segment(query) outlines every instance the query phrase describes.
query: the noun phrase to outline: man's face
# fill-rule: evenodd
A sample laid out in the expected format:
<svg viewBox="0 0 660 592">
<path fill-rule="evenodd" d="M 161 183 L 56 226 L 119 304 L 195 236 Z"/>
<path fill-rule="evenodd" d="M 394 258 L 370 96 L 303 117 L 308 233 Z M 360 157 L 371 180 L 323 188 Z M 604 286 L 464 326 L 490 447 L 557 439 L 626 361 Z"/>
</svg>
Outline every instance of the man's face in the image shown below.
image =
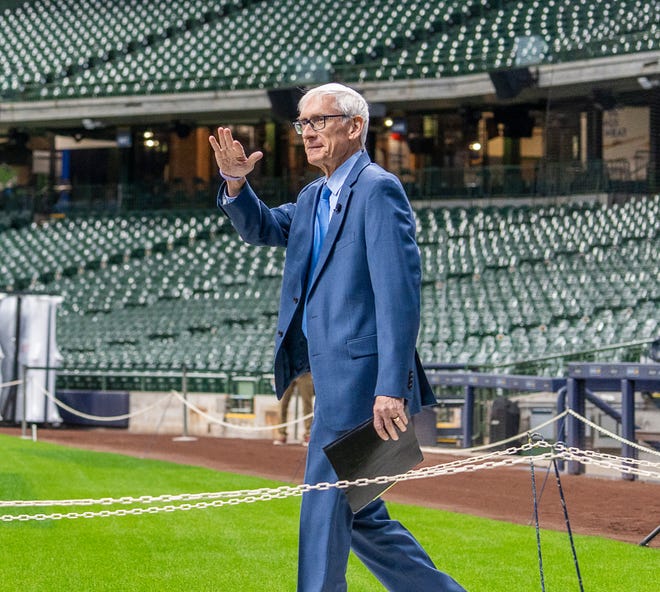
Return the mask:
<svg viewBox="0 0 660 592">
<path fill-rule="evenodd" d="M 309 163 L 321 169 L 328 176 L 353 154 L 360 149 L 360 132 L 362 128 L 361 119 L 357 117 L 348 118 L 340 117 L 326 118 L 324 129 L 315 132 L 309 124 L 304 126 L 302 136 L 306 154 Z M 340 113 L 334 97 L 329 95 L 311 97 L 299 117 L 301 121 L 321 115 L 336 115 Z"/>
</svg>

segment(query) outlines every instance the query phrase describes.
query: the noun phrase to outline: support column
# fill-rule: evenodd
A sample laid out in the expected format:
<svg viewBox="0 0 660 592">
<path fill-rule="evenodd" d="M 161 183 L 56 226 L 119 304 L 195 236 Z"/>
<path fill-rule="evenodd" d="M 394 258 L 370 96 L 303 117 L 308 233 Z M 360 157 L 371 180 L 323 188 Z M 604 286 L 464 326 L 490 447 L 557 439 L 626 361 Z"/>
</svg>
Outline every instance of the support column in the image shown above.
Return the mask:
<svg viewBox="0 0 660 592">
<path fill-rule="evenodd" d="M 472 446 L 473 430 L 474 410 L 475 394 L 473 385 L 465 385 L 465 397 L 464 401 L 462 422 L 463 424 L 463 448 L 469 448 Z"/>
<path fill-rule="evenodd" d="M 627 440 L 633 442 L 635 441 L 634 400 L 634 385 L 633 381 L 626 379 L 621 379 L 622 408 L 621 413 L 621 427 L 622 437 Z M 632 459 L 637 459 L 637 450 L 630 445 L 624 443 L 622 446 L 622 456 Z M 636 476 L 625 472 L 622 477 L 627 480 L 635 480 Z M 634 465 L 634 463 L 629 464 Z"/>
<path fill-rule="evenodd" d="M 602 127 L 603 115 L 601 110 L 592 107 L 587 113 L 586 146 L 586 157 L 588 162 L 601 161 L 603 157 L 603 132 Z"/>
<path fill-rule="evenodd" d="M 567 378 L 567 386 L 568 408 L 573 410 L 579 414 L 585 417 L 585 385 L 583 379 Z M 574 447 L 585 450 L 585 427 L 583 423 L 573 416 L 569 415 L 567 419 L 567 443 L 569 447 Z M 584 473 L 584 466 L 580 463 L 576 461 L 568 461 L 568 474 L 579 474 Z"/>
<path fill-rule="evenodd" d="M 566 387 L 562 387 L 558 392 L 556 410 L 557 415 L 561 415 L 566 409 L 566 405 L 567 391 Z M 560 424 L 555 424 L 556 432 L 556 441 L 565 443 L 566 435 L 566 423 L 569 418 L 565 418 L 558 423 Z M 559 471 L 563 471 L 565 467 L 565 462 L 562 460 L 557 460 L 557 467 Z"/>
</svg>

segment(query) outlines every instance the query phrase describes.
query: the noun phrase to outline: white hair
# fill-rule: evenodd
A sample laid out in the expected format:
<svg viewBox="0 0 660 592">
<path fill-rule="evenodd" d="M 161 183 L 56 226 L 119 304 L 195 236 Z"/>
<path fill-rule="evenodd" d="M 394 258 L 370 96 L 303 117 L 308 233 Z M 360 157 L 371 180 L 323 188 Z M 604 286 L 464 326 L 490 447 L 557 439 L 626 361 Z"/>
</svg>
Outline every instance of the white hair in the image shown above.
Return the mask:
<svg viewBox="0 0 660 592">
<path fill-rule="evenodd" d="M 359 116 L 363 119 L 364 125 L 361 134 L 361 140 L 362 148 L 366 147 L 366 141 L 369 123 L 369 110 L 368 105 L 363 96 L 353 89 L 340 83 L 329 83 L 311 89 L 302 96 L 298 104 L 299 112 L 303 110 L 308 101 L 313 97 L 329 95 L 335 98 L 337 108 L 343 114 L 350 117 Z"/>
</svg>

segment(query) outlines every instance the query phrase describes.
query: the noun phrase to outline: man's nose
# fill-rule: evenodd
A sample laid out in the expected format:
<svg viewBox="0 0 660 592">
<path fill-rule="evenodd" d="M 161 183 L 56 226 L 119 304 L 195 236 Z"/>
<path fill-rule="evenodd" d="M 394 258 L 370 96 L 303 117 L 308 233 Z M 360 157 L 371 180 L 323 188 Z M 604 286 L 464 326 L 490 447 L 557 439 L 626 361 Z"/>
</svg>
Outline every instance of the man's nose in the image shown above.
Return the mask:
<svg viewBox="0 0 660 592">
<path fill-rule="evenodd" d="M 303 127 L 303 129 L 302 134 L 303 138 L 315 136 L 317 132 L 313 129 L 311 123 L 306 123 Z"/>
</svg>

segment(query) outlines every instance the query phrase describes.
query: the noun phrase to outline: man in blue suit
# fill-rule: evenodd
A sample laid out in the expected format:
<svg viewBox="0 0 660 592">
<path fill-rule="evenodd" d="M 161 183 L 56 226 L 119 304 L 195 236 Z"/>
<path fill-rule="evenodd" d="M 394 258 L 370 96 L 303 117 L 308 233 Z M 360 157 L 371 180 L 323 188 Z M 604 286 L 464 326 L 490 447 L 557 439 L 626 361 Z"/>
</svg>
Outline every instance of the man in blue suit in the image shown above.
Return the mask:
<svg viewBox="0 0 660 592">
<path fill-rule="evenodd" d="M 274 245 L 286 248 L 278 325 L 275 340 L 275 381 L 278 398 L 296 376 L 311 370 L 315 386 L 315 410 L 305 472 L 305 483 L 333 482 L 338 479 L 322 447 L 371 416 L 376 430 L 382 439 L 398 439 L 398 432 L 407 430 L 406 407 L 411 415 L 436 402 L 415 351 L 419 324 L 421 267 L 411 206 L 398 179 L 371 161 L 365 150 L 369 116 L 367 103 L 357 91 L 333 82 L 313 89 L 303 95 L 294 127 L 302 137 L 308 161 L 325 175 L 303 188 L 296 202 L 270 209 L 259 200 L 245 179 L 263 154 L 257 151 L 248 156 L 228 128 L 218 128 L 218 136 L 209 138 L 220 172 L 226 182 L 219 188 L 218 203 L 245 242 L 257 245 Z M 460 592 L 464 589 L 450 577 L 436 569 L 428 554 L 402 525 L 390 518 L 383 501 L 379 498 L 354 515 L 342 490 L 312 491 L 303 495 L 300 520 L 298 592 L 339 592 L 347 589 L 345 572 L 351 548 L 390 592 Z"/>
</svg>

